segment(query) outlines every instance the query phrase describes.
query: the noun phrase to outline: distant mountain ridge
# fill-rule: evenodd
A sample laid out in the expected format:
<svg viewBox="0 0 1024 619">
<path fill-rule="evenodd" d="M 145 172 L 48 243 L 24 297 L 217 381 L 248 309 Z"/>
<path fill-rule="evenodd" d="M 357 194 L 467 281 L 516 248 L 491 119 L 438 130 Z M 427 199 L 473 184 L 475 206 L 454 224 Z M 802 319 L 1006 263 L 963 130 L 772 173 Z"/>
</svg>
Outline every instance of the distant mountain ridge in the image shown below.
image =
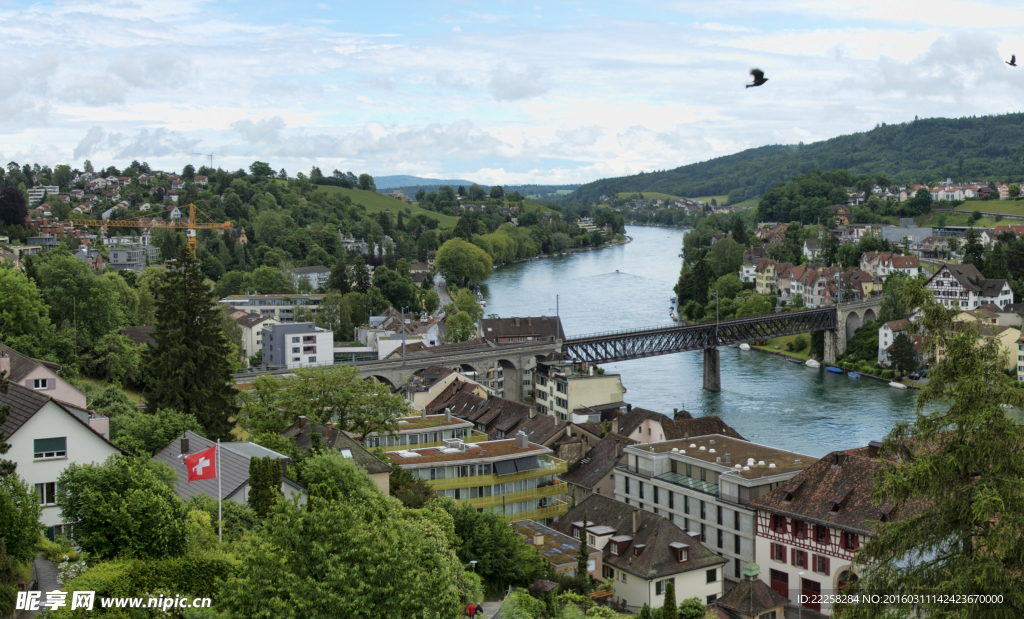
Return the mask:
<svg viewBox="0 0 1024 619">
<path fill-rule="evenodd" d="M 730 203 L 761 195 L 797 174 L 813 169 L 845 169 L 855 174 L 885 172 L 897 183 L 920 183 L 944 178 L 999 179 L 1024 177 L 1024 112 L 998 116 L 966 117 L 957 119 L 931 118 L 891 125 L 881 125 L 872 130 L 809 144 L 763 146 L 665 171 L 598 180 L 584 185 L 564 198 L 564 202 L 594 203 L 601 195 L 612 196 L 617 193 L 652 191 L 687 197 L 730 194 Z"/>
<path fill-rule="evenodd" d="M 460 184 L 468 187 L 474 183 L 473 181 L 454 179 L 436 179 L 406 175 L 390 175 L 386 176 L 374 177 L 375 186 L 379 190 L 418 186 L 436 186 L 449 185 L 457 188 Z"/>
</svg>

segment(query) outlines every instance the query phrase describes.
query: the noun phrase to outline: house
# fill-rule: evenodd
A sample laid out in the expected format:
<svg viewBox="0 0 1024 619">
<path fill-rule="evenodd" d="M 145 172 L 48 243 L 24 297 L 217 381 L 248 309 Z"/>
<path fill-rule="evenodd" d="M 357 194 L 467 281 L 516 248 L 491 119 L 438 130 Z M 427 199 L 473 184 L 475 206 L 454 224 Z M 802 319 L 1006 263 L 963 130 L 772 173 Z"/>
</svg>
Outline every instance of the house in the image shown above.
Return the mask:
<svg viewBox="0 0 1024 619">
<path fill-rule="evenodd" d="M 766 295 L 773 294 L 777 288 L 776 273 L 778 262 L 772 259 L 761 259 L 755 270 L 755 291 L 759 294 Z"/>
<path fill-rule="evenodd" d="M 426 410 L 427 405 L 434 401 L 445 391 L 448 386 L 457 381 L 471 385 L 467 392 L 484 399 L 492 395 L 493 391 L 485 387 L 479 382 L 470 378 L 464 374 L 438 365 L 433 365 L 414 372 L 404 387 L 406 398 L 410 403 L 411 409 L 419 411 Z"/>
<path fill-rule="evenodd" d="M 528 520 L 520 520 L 510 524 L 512 528 L 525 538 L 525 543 L 534 547 L 556 572 L 570 576 L 576 576 L 581 541 L 536 521 Z M 603 565 L 601 550 L 588 545 L 588 573 L 596 578 L 600 579 Z"/>
<path fill-rule="evenodd" d="M 131 455 L 109 442 L 109 419 L 91 413 L 83 407 L 76 407 L 58 401 L 50 396 L 55 391 L 34 389 L 12 380 L 6 394 L 0 394 L 0 406 L 10 406 L 9 415 L 0 428 L 5 440 L 12 445 L 3 458 L 14 462 L 17 467 L 16 471 L 30 487 L 34 487 L 41 507 L 40 521 L 45 527 L 45 535 L 50 539 L 66 533 L 60 509 L 56 503 L 57 481 L 63 471 L 71 464 L 103 463 L 109 456 L 116 454 Z M 10 357 L 0 357 L 0 371 L 8 361 Z"/>
<path fill-rule="evenodd" d="M 1001 308 L 993 304 L 986 304 L 974 310 L 962 312 L 953 319 L 956 321 L 964 321 L 973 320 L 989 326 L 1002 326 L 1021 327 L 1022 323 L 1022 316 L 1008 307 Z"/>
<path fill-rule="evenodd" d="M 270 366 L 292 368 L 316 366 L 334 365 L 333 348 L 333 333 L 329 330 L 318 327 L 312 322 L 299 322 L 301 323 L 273 324 L 264 327 L 262 341 L 263 363 Z"/>
<path fill-rule="evenodd" d="M 352 459 L 357 466 L 366 471 L 383 495 L 390 495 L 390 474 L 394 469 L 368 451 L 355 440 L 339 429 L 333 427 L 333 423 L 321 424 L 309 420 L 304 416 L 300 416 L 298 420 L 282 432 L 282 437 L 289 441 L 301 452 L 309 451 L 313 444 L 312 434 L 319 435 L 320 445 L 338 452 L 344 457 Z"/>
<path fill-rule="evenodd" d="M 1008 282 L 1002 279 L 985 279 L 973 264 L 944 264 L 928 281 L 924 286 L 933 293 L 938 301 L 948 308 L 975 309 L 982 305 L 993 303 L 1001 308 L 1013 303 L 1013 294 Z"/>
<path fill-rule="evenodd" d="M 723 567 L 727 561 L 707 548 L 697 539 L 664 517 L 598 494 L 593 494 L 559 519 L 553 528 L 602 551 L 602 579 L 614 582 L 614 600 L 635 613 L 645 604 L 653 608 L 660 608 L 664 602 L 664 594 L 668 584 L 673 583 L 677 600 L 696 597 L 709 605 L 724 593 Z"/>
<path fill-rule="evenodd" d="M 182 213 L 178 207 L 175 207 L 170 210 L 169 215 L 170 220 L 180 220 L 182 217 Z M 172 198 L 176 201 L 177 196 L 175 194 Z"/>
<path fill-rule="evenodd" d="M 298 288 L 301 282 L 305 280 L 313 290 L 321 290 L 326 286 L 330 273 L 330 269 L 321 265 L 317 266 L 296 267 L 291 270 L 291 278 L 294 285 Z"/>
<path fill-rule="evenodd" d="M 256 351 L 262 351 L 262 347 L 264 330 L 273 325 L 278 325 L 283 324 L 271 316 L 262 315 L 257 313 L 249 313 L 241 311 L 239 316 L 233 317 L 242 329 L 242 347 L 247 357 L 251 357 L 256 354 Z"/>
<path fill-rule="evenodd" d="M 721 434 L 741 440 L 747 440 L 716 416 L 694 418 L 686 411 L 675 410 L 673 419 L 666 415 L 638 407 L 630 407 L 625 414 L 611 421 L 611 431 L 643 444 L 655 443 L 687 437 L 714 434 Z"/>
<path fill-rule="evenodd" d="M 457 438 L 466 443 L 474 443 L 488 441 L 487 433 L 475 430 L 472 422 L 453 416 L 447 408 L 442 414 L 428 414 L 425 410 L 419 415 L 398 418 L 396 430 L 392 433 L 381 435 L 375 432 L 363 436 L 352 434 L 353 438 L 368 448 L 381 448 L 387 451 L 393 451 L 416 448 L 445 447 L 444 441 Z"/>
<path fill-rule="evenodd" d="M 281 323 L 292 323 L 295 308 L 299 307 L 308 308 L 315 317 L 318 307 L 326 295 L 322 294 L 277 294 L 275 295 L 231 295 L 220 300 L 221 304 L 226 304 L 277 319 Z"/>
<path fill-rule="evenodd" d="M 625 462 L 617 470 L 615 480 L 615 499 L 663 515 L 687 531 L 698 532 L 702 543 L 730 561 L 725 576 L 733 580 L 740 579 L 743 563 L 760 560 L 755 547 L 755 513 L 746 504 L 752 499 L 787 481 L 814 462 L 815 458 L 722 435 L 711 434 L 649 444 L 628 446 L 624 450 Z"/>
<path fill-rule="evenodd" d="M 949 246 L 947 238 L 939 236 L 929 236 L 922 240 L 921 247 L 922 256 L 933 258 L 943 255 L 948 256 Z"/>
<path fill-rule="evenodd" d="M 908 318 L 884 323 L 879 329 L 878 344 L 878 364 L 884 366 L 888 366 L 889 362 L 888 351 L 898 334 L 902 332 L 907 332 L 908 336 L 913 334 L 912 323 Z"/>
<path fill-rule="evenodd" d="M 568 505 L 556 497 L 565 494 L 566 484 L 555 479 L 555 475 L 566 472 L 566 462 L 554 457 L 552 449 L 530 442 L 524 433 L 517 433 L 514 439 L 467 443 L 459 439 L 446 439 L 444 449 L 433 448 L 393 451 L 386 453 L 391 462 L 409 471 L 416 478 L 429 482 L 432 489 L 445 496 L 469 503 L 475 508 L 505 514 L 513 520 L 540 520 L 556 517 L 566 512 Z"/>
<path fill-rule="evenodd" d="M 11 384 L 17 384 L 31 390 L 44 392 L 48 396 L 60 402 L 83 410 L 88 405 L 88 397 L 58 375 L 61 365 L 52 362 L 39 360 L 27 356 L 6 345 L 0 343 L 0 371 L 7 371 L 7 377 Z"/>
<path fill-rule="evenodd" d="M 219 444 L 189 431 L 185 431 L 154 456 L 151 461 L 164 463 L 173 469 L 177 477 L 176 492 L 180 498 L 187 501 L 193 496 L 201 494 L 227 501 L 246 504 L 249 496 L 249 465 L 252 458 L 270 457 L 281 462 L 283 476 L 280 490 L 286 499 L 291 500 L 297 497 L 300 504 L 306 504 L 307 490 L 288 477 L 287 468 L 291 458 L 251 442 L 230 442 L 220 443 L 218 468 L 220 477 L 189 482 L 184 458 L 179 456 L 198 453 Z"/>
<path fill-rule="evenodd" d="M 734 587 L 708 607 L 717 619 L 784 619 L 786 606 L 789 600 L 775 592 L 759 578 L 761 568 L 755 563 L 747 563 L 742 570 L 742 578 Z"/>
<path fill-rule="evenodd" d="M 769 568 L 759 577 L 783 598 L 795 602 L 804 594 L 802 607 L 830 615 L 831 605 L 819 602 L 821 592 L 840 592 L 860 578 L 852 563 L 855 553 L 865 541 L 875 536 L 874 523 L 892 521 L 912 512 L 915 508 L 887 503 L 878 506 L 870 500 L 874 477 L 884 465 L 879 453 L 880 443 L 872 442 L 868 447 L 832 452 L 808 467 L 800 474 L 747 504 L 756 511 L 757 524 L 756 543 L 759 562 Z"/>
<path fill-rule="evenodd" d="M 485 318 L 480 320 L 477 330 L 477 336 L 498 344 L 559 339 L 565 338 L 565 333 L 561 326 L 560 318 L 539 317 Z"/>
<path fill-rule="evenodd" d="M 94 273 L 101 273 L 104 267 L 104 263 L 100 250 L 84 248 L 84 247 L 73 252 L 73 255 L 90 266 Z"/>
<path fill-rule="evenodd" d="M 912 278 L 916 278 L 920 272 L 919 258 L 916 256 L 891 255 L 885 263 L 884 267 L 887 275 L 896 272 L 900 272 Z"/>
<path fill-rule="evenodd" d="M 614 497 L 614 470 L 620 464 L 623 448 L 636 442 L 612 432 L 596 443 L 584 457 L 569 465 L 568 471 L 558 477 L 569 485 L 567 494 L 574 495 L 578 503 L 593 494 L 598 494 L 609 497 Z"/>
<path fill-rule="evenodd" d="M 852 222 L 851 205 L 847 204 L 845 205 L 832 205 L 831 208 L 832 208 L 837 225 L 848 225 Z M 857 201 L 851 196 L 851 201 L 854 201 L 854 204 L 859 204 L 863 202 L 863 198 Z"/>
<path fill-rule="evenodd" d="M 808 261 L 816 260 L 821 254 L 823 250 L 821 241 L 818 239 L 806 239 L 803 246 L 803 255 L 807 257 Z"/>
</svg>

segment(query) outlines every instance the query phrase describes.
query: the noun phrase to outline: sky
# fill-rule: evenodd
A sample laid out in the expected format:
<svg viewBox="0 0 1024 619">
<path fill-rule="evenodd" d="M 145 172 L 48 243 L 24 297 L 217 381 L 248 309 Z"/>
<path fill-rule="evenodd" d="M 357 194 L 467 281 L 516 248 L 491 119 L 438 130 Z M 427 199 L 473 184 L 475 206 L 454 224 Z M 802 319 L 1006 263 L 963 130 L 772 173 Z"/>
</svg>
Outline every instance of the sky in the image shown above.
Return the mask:
<svg viewBox="0 0 1024 619">
<path fill-rule="evenodd" d="M 469 179 L 486 184 L 566 184 L 676 167 L 768 144 L 806 143 L 920 117 L 952 117 L 1019 112 L 1024 95 L 1024 66 L 1012 69 L 1003 62 L 1024 49 L 1024 4 L 1007 2 L 872 0 L 805 1 L 675 0 L 536 2 L 378 2 L 326 0 L 322 2 L 151 0 L 26 2 L 0 0 L 0 161 L 124 167 L 135 159 L 165 170 L 210 163 L 231 171 L 261 160 L 292 175 L 312 169 Z M 746 89 L 751 67 L 760 67 L 770 80 L 763 87 Z"/>
</svg>

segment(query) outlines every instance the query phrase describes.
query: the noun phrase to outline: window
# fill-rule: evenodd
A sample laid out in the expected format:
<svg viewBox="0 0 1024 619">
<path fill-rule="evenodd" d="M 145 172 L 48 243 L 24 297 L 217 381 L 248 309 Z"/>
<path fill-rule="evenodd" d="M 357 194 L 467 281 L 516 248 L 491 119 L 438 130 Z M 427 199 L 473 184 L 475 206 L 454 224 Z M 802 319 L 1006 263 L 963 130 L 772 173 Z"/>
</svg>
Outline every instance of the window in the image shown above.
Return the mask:
<svg viewBox="0 0 1024 619">
<path fill-rule="evenodd" d="M 591 534 L 592 535 L 588 535 L 588 543 L 589 545 L 596 546 L 596 538 L 595 536 Z"/>
<path fill-rule="evenodd" d="M 830 537 L 828 528 L 820 525 L 815 525 L 815 542 L 827 544 L 830 541 Z"/>
<path fill-rule="evenodd" d="M 291 342 L 294 343 L 298 343 L 300 342 L 300 338 L 297 336 L 291 338 Z"/>
<path fill-rule="evenodd" d="M 644 485 L 642 482 L 638 482 L 639 492 L 638 496 L 640 499 L 644 499 Z"/>
<path fill-rule="evenodd" d="M 807 525 L 805 522 L 799 521 L 794 520 L 793 525 L 793 531 L 794 537 L 801 539 L 805 539 L 807 536 Z"/>
<path fill-rule="evenodd" d="M 630 494 L 630 479 L 628 476 L 624 478 L 625 488 L 625 494 Z"/>
<path fill-rule="evenodd" d="M 794 549 L 792 551 L 792 564 L 797 567 L 804 568 L 808 568 L 807 559 L 807 555 L 806 551 Z"/>
<path fill-rule="evenodd" d="M 691 464 L 687 463 L 685 471 L 686 471 L 686 476 L 688 477 L 692 477 L 692 468 Z"/>
<path fill-rule="evenodd" d="M 734 554 L 741 554 L 741 536 L 737 535 L 734 535 Z"/>
<path fill-rule="evenodd" d="M 674 583 L 674 578 L 670 578 L 659 581 L 656 581 L 656 595 L 663 595 L 669 583 Z"/>
<path fill-rule="evenodd" d="M 821 555 L 814 555 L 813 571 L 826 575 L 830 575 L 830 560 L 828 557 Z"/>
<path fill-rule="evenodd" d="M 316 363 L 316 358 L 315 356 L 311 356 L 309 357 L 308 358 L 308 362 L 311 363 Z"/>
<path fill-rule="evenodd" d="M 717 516 L 717 523 L 718 525 L 722 525 L 724 524 L 723 519 L 723 508 L 720 506 L 716 506 Z"/>
<path fill-rule="evenodd" d="M 783 544 L 773 543 L 772 546 L 772 560 L 784 562 L 786 561 L 786 548 Z"/>
<path fill-rule="evenodd" d="M 56 505 L 56 482 L 51 482 L 48 483 L 35 484 L 40 506 L 41 505 Z"/>
<path fill-rule="evenodd" d="M 668 499 L 668 503 L 669 509 L 675 509 L 674 506 L 674 493 L 671 491 L 669 491 Z"/>
<path fill-rule="evenodd" d="M 652 486 L 653 488 L 653 503 L 658 505 L 659 501 L 659 488 L 656 486 Z"/>
<path fill-rule="evenodd" d="M 702 542 L 706 542 L 707 540 L 706 525 L 702 523 L 700 525 L 700 541 Z"/>
<path fill-rule="evenodd" d="M 717 568 L 715 569 L 707 570 L 706 575 L 706 583 L 713 583 L 718 580 L 717 573 Z"/>
<path fill-rule="evenodd" d="M 66 457 L 66 437 L 55 438 L 34 439 L 34 458 L 38 459 L 59 458 Z"/>
<path fill-rule="evenodd" d="M 704 468 L 700 468 L 700 477 L 701 481 L 706 481 L 706 469 Z"/>
<path fill-rule="evenodd" d="M 712 594 L 707 596 L 706 600 L 706 604 L 712 604 L 717 598 L 717 594 Z"/>
<path fill-rule="evenodd" d="M 717 529 L 717 547 L 721 549 L 722 547 L 723 549 L 723 532 L 720 528 L 718 531 Z"/>
<path fill-rule="evenodd" d="M 627 580 L 627 576 L 625 572 L 620 572 L 621 578 L 621 580 L 624 584 Z"/>
<path fill-rule="evenodd" d="M 758 619 L 777 619 L 777 615 L 775 610 L 765 613 L 762 614 L 758 616 Z"/>
<path fill-rule="evenodd" d="M 618 543 L 611 543 L 610 546 L 610 550 L 612 555 L 616 555 L 616 557 L 619 553 L 619 550 Z"/>
<path fill-rule="evenodd" d="M 43 390 L 48 388 L 47 379 L 33 379 L 33 389 L 38 390 Z"/>
<path fill-rule="evenodd" d="M 602 565 L 602 577 L 605 579 L 614 578 L 615 574 L 613 569 L 606 565 Z"/>
<path fill-rule="evenodd" d="M 738 531 L 739 530 L 741 529 L 740 522 L 740 515 L 739 511 L 735 511 L 734 514 L 734 529 Z"/>
<path fill-rule="evenodd" d="M 843 548 L 850 551 L 854 551 L 858 549 L 859 543 L 859 537 L 856 533 L 843 532 L 842 537 L 842 542 Z"/>
<path fill-rule="evenodd" d="M 684 513 L 689 514 L 690 512 L 689 497 L 686 495 L 684 495 Z"/>
<path fill-rule="evenodd" d="M 700 517 L 703 521 L 707 519 L 706 514 L 706 504 L 704 501 L 700 501 Z"/>
</svg>

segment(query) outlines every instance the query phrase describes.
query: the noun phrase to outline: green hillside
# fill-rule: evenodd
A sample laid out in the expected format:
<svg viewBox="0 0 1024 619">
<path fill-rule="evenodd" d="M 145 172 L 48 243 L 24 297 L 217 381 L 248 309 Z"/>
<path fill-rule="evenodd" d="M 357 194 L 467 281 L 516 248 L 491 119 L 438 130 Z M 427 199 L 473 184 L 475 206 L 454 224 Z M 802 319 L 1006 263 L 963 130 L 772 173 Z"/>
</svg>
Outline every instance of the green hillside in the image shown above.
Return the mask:
<svg viewBox="0 0 1024 619">
<path fill-rule="evenodd" d="M 678 196 L 657 192 L 653 192 L 643 191 L 642 194 L 644 199 L 651 200 L 661 199 L 662 200 L 671 200 L 686 199 Z M 639 192 L 619 192 L 617 197 L 624 199 L 628 199 Z"/>
<path fill-rule="evenodd" d="M 399 210 L 413 215 L 423 214 L 438 221 L 441 227 L 453 229 L 457 222 L 455 217 L 427 210 L 415 205 L 410 205 L 375 191 L 365 191 L 357 189 L 349 189 L 341 187 L 321 185 L 319 189 L 328 193 L 339 195 L 348 196 L 354 204 L 359 204 L 365 207 L 368 213 L 375 213 L 389 210 L 396 214 Z"/>
<path fill-rule="evenodd" d="M 980 180 L 1021 177 L 1024 154 L 1024 112 L 1006 115 L 953 119 L 925 119 L 893 125 L 883 125 L 869 131 L 809 144 L 765 146 L 670 170 L 600 180 L 584 185 L 565 198 L 566 202 L 594 203 L 599 196 L 619 193 L 654 192 L 686 196 L 730 195 L 733 202 L 759 196 L 795 175 L 813 169 L 845 169 L 855 174 L 885 172 L 896 183 L 920 183 L 944 178 Z"/>
</svg>

